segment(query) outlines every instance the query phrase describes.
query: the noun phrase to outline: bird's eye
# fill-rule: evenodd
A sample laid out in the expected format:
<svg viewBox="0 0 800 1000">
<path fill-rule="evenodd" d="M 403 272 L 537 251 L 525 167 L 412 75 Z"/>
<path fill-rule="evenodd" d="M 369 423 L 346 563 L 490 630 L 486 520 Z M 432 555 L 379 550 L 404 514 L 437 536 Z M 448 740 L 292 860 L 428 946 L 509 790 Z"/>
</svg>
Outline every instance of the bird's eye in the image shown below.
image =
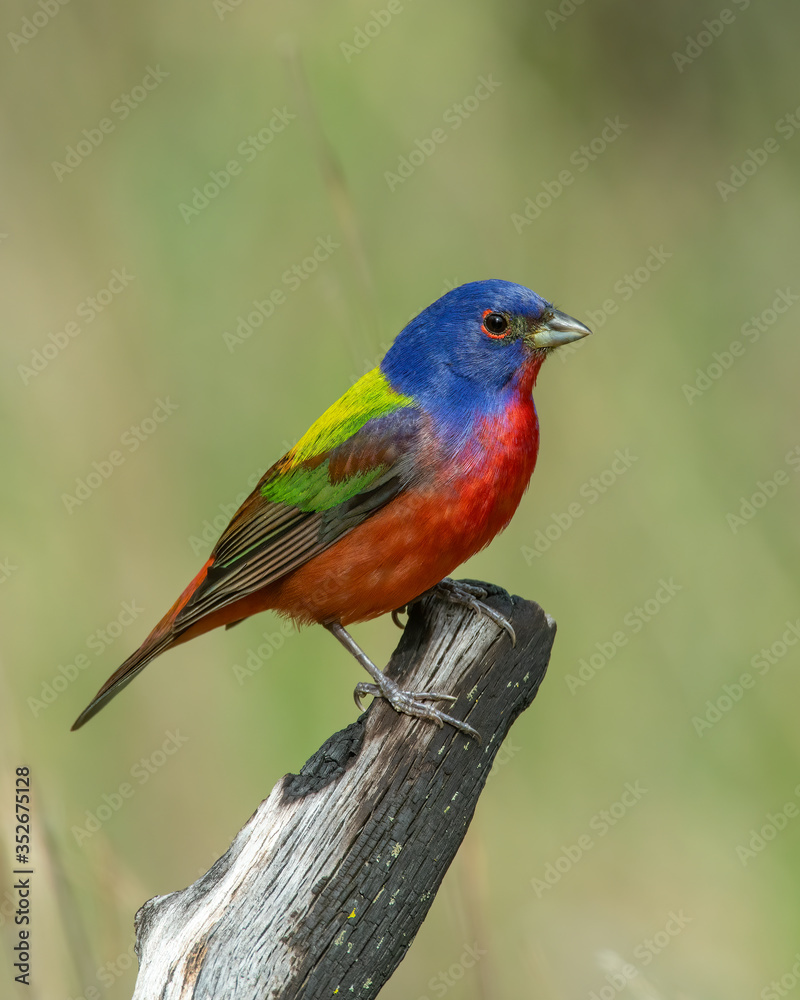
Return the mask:
<svg viewBox="0 0 800 1000">
<path fill-rule="evenodd" d="M 503 314 L 492 311 L 487 311 L 483 317 L 483 330 L 491 337 L 499 339 L 505 336 L 508 331 L 508 320 Z"/>
</svg>

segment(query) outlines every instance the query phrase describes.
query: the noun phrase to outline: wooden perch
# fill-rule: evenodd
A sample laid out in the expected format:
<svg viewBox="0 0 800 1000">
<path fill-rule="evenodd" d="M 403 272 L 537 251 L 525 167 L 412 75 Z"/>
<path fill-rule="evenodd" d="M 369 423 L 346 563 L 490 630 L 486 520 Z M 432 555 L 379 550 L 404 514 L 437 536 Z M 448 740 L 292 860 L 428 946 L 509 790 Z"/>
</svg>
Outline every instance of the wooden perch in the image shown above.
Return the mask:
<svg viewBox="0 0 800 1000">
<path fill-rule="evenodd" d="M 470 609 L 430 597 L 413 606 L 403 635 L 387 670 L 409 690 L 439 690 L 459 696 L 448 712 L 467 720 L 482 734 L 481 744 L 454 730 L 398 714 L 383 701 L 375 701 L 357 721 L 328 739 L 298 773 L 284 776 L 242 829 L 225 855 L 202 877 L 186 889 L 149 900 L 135 916 L 140 968 L 133 1000 L 241 1000 L 375 997 L 407 952 L 464 837 L 495 756 L 516 717 L 531 704 L 546 671 L 556 626 L 539 606 L 484 584 L 492 595 L 486 601 L 511 621 L 518 641 L 513 649 L 508 634 Z"/>
</svg>

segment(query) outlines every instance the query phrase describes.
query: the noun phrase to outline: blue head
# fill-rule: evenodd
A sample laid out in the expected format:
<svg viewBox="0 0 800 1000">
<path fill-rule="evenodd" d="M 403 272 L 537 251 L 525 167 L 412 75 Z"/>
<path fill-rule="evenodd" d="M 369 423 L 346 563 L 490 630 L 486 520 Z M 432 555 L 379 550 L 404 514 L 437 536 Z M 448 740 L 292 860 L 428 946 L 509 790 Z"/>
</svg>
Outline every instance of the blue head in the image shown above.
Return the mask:
<svg viewBox="0 0 800 1000">
<path fill-rule="evenodd" d="M 380 367 L 394 389 L 412 397 L 427 411 L 458 419 L 468 414 L 496 412 L 504 408 L 513 393 L 530 390 L 542 361 L 551 349 L 591 333 L 584 325 L 560 312 L 533 291 L 519 284 L 493 279 L 465 284 L 447 293 L 422 312 L 402 330 L 385 356 Z"/>
</svg>

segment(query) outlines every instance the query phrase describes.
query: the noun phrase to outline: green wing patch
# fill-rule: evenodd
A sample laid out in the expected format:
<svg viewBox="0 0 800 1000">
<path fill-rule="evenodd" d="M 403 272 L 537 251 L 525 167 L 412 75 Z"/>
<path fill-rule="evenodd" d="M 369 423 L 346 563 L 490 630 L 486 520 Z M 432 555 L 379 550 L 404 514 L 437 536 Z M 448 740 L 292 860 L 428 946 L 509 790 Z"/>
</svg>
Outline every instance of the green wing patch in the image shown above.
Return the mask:
<svg viewBox="0 0 800 1000">
<path fill-rule="evenodd" d="M 313 468 L 300 467 L 281 472 L 278 478 L 264 485 L 261 491 L 263 497 L 272 502 L 290 505 L 304 512 L 321 512 L 326 511 L 350 499 L 370 486 L 384 471 L 383 467 L 379 467 L 352 475 L 337 483 L 331 482 L 329 472 L 329 463 L 327 460 Z"/>
<path fill-rule="evenodd" d="M 326 454 L 351 438 L 370 420 L 391 414 L 414 403 L 412 399 L 393 390 L 380 369 L 376 367 L 359 380 L 315 422 L 294 448 L 276 466 L 272 475 L 261 484 L 261 495 L 269 501 L 293 506 L 304 512 L 320 512 L 328 510 L 352 498 L 372 485 L 384 473 L 384 466 L 379 465 L 342 477 L 332 476 Z"/>
</svg>

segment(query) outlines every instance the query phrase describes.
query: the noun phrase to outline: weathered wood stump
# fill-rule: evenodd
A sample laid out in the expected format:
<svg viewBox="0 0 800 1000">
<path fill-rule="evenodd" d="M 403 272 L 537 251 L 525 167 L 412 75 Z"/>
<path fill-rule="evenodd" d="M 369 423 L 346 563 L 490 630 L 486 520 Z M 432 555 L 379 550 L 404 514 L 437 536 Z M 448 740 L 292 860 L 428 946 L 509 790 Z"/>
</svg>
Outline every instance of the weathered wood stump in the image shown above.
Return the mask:
<svg viewBox="0 0 800 1000">
<path fill-rule="evenodd" d="M 407 689 L 446 691 L 459 697 L 448 713 L 467 720 L 483 736 L 480 744 L 454 729 L 399 715 L 383 701 L 375 701 L 357 721 L 329 738 L 296 775 L 285 775 L 242 829 L 224 856 L 191 887 L 147 901 L 136 915 L 137 950 L 141 963 L 133 1000 L 226 1000 L 348 998 L 374 998 L 406 954 L 464 837 L 495 756 L 516 717 L 531 704 L 546 671 L 556 626 L 539 606 L 484 584 L 492 595 L 486 600 L 513 623 L 517 645 L 497 625 L 465 608 L 430 597 L 413 606 L 403 635 L 387 671 Z"/>
</svg>

